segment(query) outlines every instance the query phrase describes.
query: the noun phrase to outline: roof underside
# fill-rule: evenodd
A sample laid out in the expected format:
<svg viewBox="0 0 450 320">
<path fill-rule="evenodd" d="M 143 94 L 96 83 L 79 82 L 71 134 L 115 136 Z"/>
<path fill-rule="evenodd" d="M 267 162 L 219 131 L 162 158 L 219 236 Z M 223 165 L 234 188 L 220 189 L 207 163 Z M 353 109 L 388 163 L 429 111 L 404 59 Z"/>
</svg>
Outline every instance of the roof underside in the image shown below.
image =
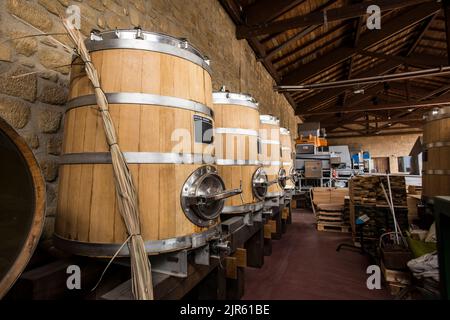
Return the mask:
<svg viewBox="0 0 450 320">
<path fill-rule="evenodd" d="M 371 30 L 367 29 L 367 6 L 375 1 L 345 0 L 219 0 L 237 25 L 237 39 L 247 39 L 259 60 L 263 63 L 278 85 L 300 85 L 330 82 L 421 70 L 449 65 L 447 35 L 450 31 L 450 23 L 446 23 L 450 8 L 447 1 L 437 2 L 428 0 L 379 0 L 375 2 L 381 9 L 381 30 Z M 352 86 L 284 93 L 298 115 L 305 121 L 321 121 L 321 127 L 326 128 L 329 136 L 358 136 L 421 132 L 423 114 L 434 107 L 433 100 L 450 101 L 450 75 L 444 74 L 429 77 Z"/>
</svg>

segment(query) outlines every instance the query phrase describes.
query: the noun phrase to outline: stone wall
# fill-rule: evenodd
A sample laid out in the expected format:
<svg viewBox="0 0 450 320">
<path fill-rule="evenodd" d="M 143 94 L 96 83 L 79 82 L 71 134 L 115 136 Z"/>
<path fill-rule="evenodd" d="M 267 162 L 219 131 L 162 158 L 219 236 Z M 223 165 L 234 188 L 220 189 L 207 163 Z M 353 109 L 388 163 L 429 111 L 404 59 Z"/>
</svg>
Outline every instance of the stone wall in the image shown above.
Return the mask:
<svg viewBox="0 0 450 320">
<path fill-rule="evenodd" d="M 411 150 L 420 134 L 409 134 L 407 135 L 377 136 L 354 138 L 338 138 L 329 140 L 329 145 L 348 145 L 356 149 L 370 152 L 372 158 L 375 157 L 390 157 L 390 169 L 391 173 L 398 173 L 398 163 L 397 158 L 403 156 L 408 156 Z"/>
<path fill-rule="evenodd" d="M 52 233 L 56 208 L 58 160 L 61 151 L 62 127 L 68 88 L 68 83 L 72 50 L 68 38 L 61 34 L 64 30 L 58 16 L 63 15 L 68 5 L 75 4 L 80 7 L 82 16 L 81 27 L 83 34 L 88 35 L 93 28 L 100 30 L 141 26 L 145 30 L 161 32 L 186 38 L 211 59 L 213 72 L 213 86 L 216 91 L 223 84 L 231 91 L 246 92 L 251 94 L 261 103 L 261 112 L 273 114 L 281 118 L 281 124 L 295 133 L 299 119 L 294 116 L 294 111 L 283 96 L 273 92 L 272 87 L 274 82 L 262 65 L 258 62 L 246 41 L 235 40 L 235 26 L 221 6 L 218 0 L 70 0 L 0 0 L 0 116 L 10 123 L 26 140 L 39 161 L 47 183 L 47 223 L 43 237 L 48 237 Z M 28 37 L 28 36 L 51 32 L 51 36 Z"/>
</svg>

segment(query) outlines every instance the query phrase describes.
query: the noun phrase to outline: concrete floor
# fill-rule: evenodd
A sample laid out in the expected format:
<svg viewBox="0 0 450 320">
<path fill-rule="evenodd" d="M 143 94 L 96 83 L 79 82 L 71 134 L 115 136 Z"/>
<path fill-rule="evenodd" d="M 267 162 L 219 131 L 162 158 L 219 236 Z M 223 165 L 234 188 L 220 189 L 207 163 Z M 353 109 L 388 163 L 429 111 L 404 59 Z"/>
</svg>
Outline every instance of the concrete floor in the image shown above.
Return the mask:
<svg viewBox="0 0 450 320">
<path fill-rule="evenodd" d="M 347 250 L 336 251 L 337 245 L 343 242 L 352 243 L 350 234 L 317 231 L 314 223 L 315 219 L 311 212 L 296 210 L 293 213 L 293 224 L 288 226 L 288 230 L 279 241 L 273 241 L 273 254 L 269 257 L 265 257 L 265 262 L 263 268 L 259 269 L 246 268 L 246 279 L 244 300 L 275 300 L 279 299 L 294 300 L 324 300 L 333 299 L 352 300 L 393 299 L 386 289 L 378 290 L 369 290 L 366 286 L 367 275 L 365 270 L 369 264 L 368 258 L 358 253 Z"/>
</svg>

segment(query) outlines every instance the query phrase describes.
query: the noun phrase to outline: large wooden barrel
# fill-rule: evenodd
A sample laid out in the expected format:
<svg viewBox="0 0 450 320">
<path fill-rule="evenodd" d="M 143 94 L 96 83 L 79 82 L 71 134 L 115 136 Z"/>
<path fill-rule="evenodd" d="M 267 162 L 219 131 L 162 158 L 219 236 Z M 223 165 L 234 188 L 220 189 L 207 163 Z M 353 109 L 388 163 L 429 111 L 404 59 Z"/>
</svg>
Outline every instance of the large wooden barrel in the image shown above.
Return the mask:
<svg viewBox="0 0 450 320">
<path fill-rule="evenodd" d="M 285 174 L 288 178 L 285 180 L 285 189 L 291 189 L 295 188 L 293 180 L 294 171 L 293 156 L 292 143 L 292 139 L 290 131 L 286 128 L 280 128 L 280 133 L 281 155 L 281 166 Z M 282 180 L 281 183 L 284 183 Z"/>
<path fill-rule="evenodd" d="M 424 146 L 423 161 L 423 195 L 426 200 L 431 201 L 434 196 L 450 196 L 450 107 L 444 107 L 429 113 L 425 116 L 426 122 L 424 126 L 423 142 Z"/>
<path fill-rule="evenodd" d="M 260 123 L 258 105 L 256 101 L 249 95 L 225 92 L 214 92 L 213 97 L 216 129 L 215 127 L 215 140 L 216 162 L 219 173 L 228 188 L 242 188 L 242 192 L 241 197 L 234 197 L 226 200 L 225 207 L 223 213 L 228 214 L 244 213 L 258 211 L 263 208 L 264 200 L 267 190 L 267 177 L 263 169 L 260 167 L 258 157 L 258 138 Z"/>
<path fill-rule="evenodd" d="M 269 186 L 266 196 L 268 198 L 282 197 L 284 195 L 283 186 L 283 182 L 285 179 L 285 175 L 281 169 L 280 132 L 279 119 L 271 115 L 261 115 L 260 118 L 260 160 L 268 176 Z"/>
<path fill-rule="evenodd" d="M 195 243 L 202 243 L 216 235 L 218 218 L 223 207 L 224 185 L 213 166 L 204 164 L 213 161 L 213 132 L 212 91 L 210 69 L 206 59 L 185 40 L 161 34 L 146 32 L 139 30 L 110 31 L 93 35 L 86 43 L 101 79 L 101 85 L 109 101 L 111 114 L 118 137 L 118 142 L 129 165 L 139 197 L 140 221 L 142 233 L 148 254 L 191 248 Z M 78 60 L 72 66 L 69 107 L 66 114 L 63 150 L 61 161 L 55 238 L 57 246 L 75 254 L 102 257 L 112 256 L 127 238 L 126 230 L 118 210 L 111 161 L 100 116 L 96 106 L 94 90 Z M 128 249 L 125 245 L 120 256 L 129 255 Z"/>
<path fill-rule="evenodd" d="M 0 239 L 0 299 L 4 296 L 25 268 L 40 238 L 44 224 L 45 210 L 45 184 L 37 162 L 23 138 L 19 136 L 13 128 L 0 118 Z"/>
</svg>

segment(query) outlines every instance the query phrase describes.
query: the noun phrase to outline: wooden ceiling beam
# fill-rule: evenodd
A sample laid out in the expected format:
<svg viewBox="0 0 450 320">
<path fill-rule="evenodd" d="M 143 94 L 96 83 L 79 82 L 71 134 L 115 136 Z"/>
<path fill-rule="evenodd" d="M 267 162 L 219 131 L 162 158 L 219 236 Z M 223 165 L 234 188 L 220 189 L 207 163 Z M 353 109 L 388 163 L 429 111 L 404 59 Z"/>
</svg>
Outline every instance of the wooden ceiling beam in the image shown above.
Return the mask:
<svg viewBox="0 0 450 320">
<path fill-rule="evenodd" d="M 228 13 L 237 26 L 242 23 L 241 18 L 242 12 L 242 8 L 233 0 L 220 0 L 221 4 Z M 265 48 L 257 40 L 253 39 L 249 39 L 248 43 L 255 53 L 257 59 L 261 57 L 266 55 Z M 272 77 L 274 79 L 275 83 L 279 84 L 280 78 L 272 63 L 270 61 L 266 61 L 262 60 L 262 64 L 263 64 L 267 71 Z M 297 106 L 291 95 L 287 93 L 288 94 L 283 94 L 287 100 L 291 105 L 294 109 Z"/>
<path fill-rule="evenodd" d="M 296 114 L 300 115 L 304 112 L 312 109 L 329 101 L 339 95 L 352 89 L 342 88 L 331 89 L 320 92 L 313 96 L 309 98 L 299 102 L 299 105 L 296 110 Z M 357 76 L 362 78 L 369 77 L 386 74 L 398 67 L 400 63 L 396 61 L 386 61 L 362 73 L 358 73 Z M 371 87 L 369 86 L 365 86 L 364 88 Z M 338 110 L 335 112 L 339 112 Z"/>
<path fill-rule="evenodd" d="M 337 135 L 327 136 L 328 140 L 332 139 L 347 138 L 364 137 L 383 136 L 389 136 L 402 135 L 415 134 L 419 134 L 423 133 L 423 130 L 411 130 L 407 131 L 392 132 L 378 133 L 374 133 L 361 135 L 357 134 L 351 135 Z"/>
<path fill-rule="evenodd" d="M 328 110 L 312 112 L 301 114 L 304 116 L 321 115 L 337 113 L 339 112 L 342 113 L 367 112 L 377 110 L 395 110 L 415 108 L 419 107 L 422 108 L 430 108 L 438 106 L 450 104 L 450 97 L 449 93 L 431 100 L 415 102 L 395 103 L 391 104 L 373 105 L 362 106 L 346 107 L 332 110 Z"/>
<path fill-rule="evenodd" d="M 450 65 L 450 0 L 443 0 L 442 3 L 444 11 L 445 21 L 445 31 L 446 35 L 447 51 L 448 64 Z"/>
<path fill-rule="evenodd" d="M 430 68 L 443 66 L 441 65 L 442 59 L 433 60 L 425 59 L 420 59 L 412 57 L 406 57 L 402 56 L 385 54 L 381 52 L 376 52 L 365 50 L 357 50 L 358 53 L 362 55 L 371 57 L 384 60 L 394 60 L 406 65 L 423 68 Z"/>
<path fill-rule="evenodd" d="M 381 30 L 368 32 L 361 37 L 357 48 L 343 47 L 337 49 L 328 54 L 305 65 L 302 65 L 285 76 L 282 81 L 282 85 L 294 85 L 302 82 L 340 63 L 346 60 L 357 53 L 357 49 L 368 49 L 382 42 L 411 27 L 439 11 L 441 7 L 434 2 L 430 3 L 424 4 L 415 7 L 407 12 L 384 24 Z"/>
<path fill-rule="evenodd" d="M 385 117 L 381 118 L 365 120 L 350 120 L 346 121 L 345 119 L 340 121 L 337 124 L 336 121 L 332 122 L 321 122 L 321 127 L 327 128 L 329 126 L 338 124 L 341 125 L 346 125 L 359 124 L 363 125 L 367 123 L 403 123 L 416 122 L 420 122 L 424 120 L 420 117 L 415 116 L 411 117 L 410 117 L 398 119 L 390 119 Z"/>
<path fill-rule="evenodd" d="M 293 36 L 275 48 L 270 51 L 264 59 L 270 59 L 275 56 L 278 52 L 284 49 L 290 45 L 308 34 L 322 26 L 318 25 L 312 25 L 303 29 Z M 331 0 L 316 9 L 317 10 L 321 11 L 326 9 L 334 4 L 340 0 Z M 318 38 L 314 40 L 318 41 Z"/>
<path fill-rule="evenodd" d="M 314 37 L 314 38 L 308 41 L 308 42 L 297 48 L 284 54 L 273 61 L 275 63 L 277 63 L 303 50 L 316 43 L 321 41 L 335 32 L 346 27 L 346 26 L 342 24 L 331 28 L 326 32 L 318 37 Z"/>
<path fill-rule="evenodd" d="M 364 21 L 362 17 L 358 17 L 355 22 L 355 32 L 353 40 L 353 47 L 356 48 L 358 44 L 362 30 L 363 24 Z M 354 62 L 354 56 L 351 56 L 348 61 L 348 65 L 347 78 L 348 80 L 352 78 Z M 341 105 L 344 106 L 346 105 L 346 101 L 348 96 L 348 91 L 345 91 L 342 95 L 342 101 Z M 361 2 L 364 0 L 352 0 L 355 2 Z"/>
<path fill-rule="evenodd" d="M 279 0 L 275 1 L 271 0 L 260 0 L 244 8 L 244 22 L 249 26 L 262 24 L 262 23 L 273 20 L 304 2 L 306 0 Z"/>
<path fill-rule="evenodd" d="M 349 5 L 333 9 L 327 10 L 326 15 L 321 11 L 315 11 L 305 15 L 274 22 L 270 23 L 264 23 L 256 26 L 246 25 L 238 26 L 236 33 L 237 39 L 251 38 L 266 34 L 270 34 L 313 25 L 322 25 L 326 21 L 330 22 L 343 20 L 360 17 L 366 15 L 368 4 L 366 3 L 361 3 L 357 4 Z M 431 3 L 434 1 L 426 0 L 378 0 L 376 4 L 380 7 L 381 10 L 386 11 L 403 8 L 409 6 L 416 5 L 427 2 Z M 281 0 L 275 1 L 265 0 L 262 2 L 269 2 L 271 3 L 266 5 L 266 10 L 277 12 L 273 9 L 275 4 L 279 2 L 281 7 L 286 0 Z M 261 20 L 265 19 L 266 16 L 262 16 Z"/>
<path fill-rule="evenodd" d="M 418 35 L 414 42 L 411 46 L 406 55 L 406 56 L 410 56 L 415 50 L 418 45 L 421 41 L 431 26 L 433 22 L 436 18 L 438 14 L 437 13 L 432 16 L 431 16 L 427 22 L 425 22 L 424 26 Z"/>
</svg>

